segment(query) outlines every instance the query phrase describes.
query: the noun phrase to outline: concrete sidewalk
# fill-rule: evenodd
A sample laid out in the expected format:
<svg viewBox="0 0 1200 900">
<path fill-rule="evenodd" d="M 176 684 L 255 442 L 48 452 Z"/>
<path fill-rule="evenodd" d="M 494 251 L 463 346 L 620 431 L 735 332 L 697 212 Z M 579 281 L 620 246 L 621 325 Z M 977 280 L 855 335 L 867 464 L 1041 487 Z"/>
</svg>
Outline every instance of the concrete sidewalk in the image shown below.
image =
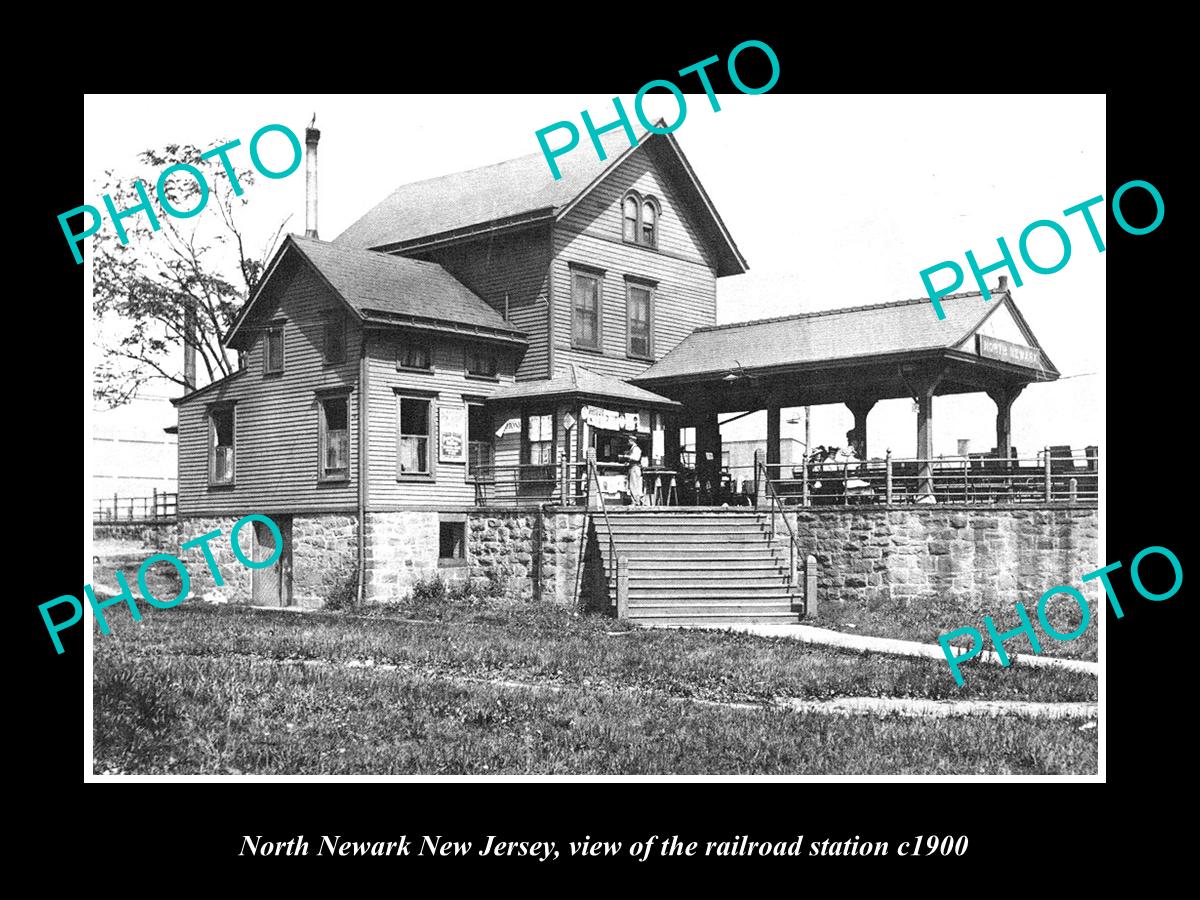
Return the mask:
<svg viewBox="0 0 1200 900">
<path fill-rule="evenodd" d="M 768 637 L 783 637 L 807 643 L 859 651 L 866 651 L 913 657 L 924 657 L 946 662 L 941 646 L 895 639 L 857 635 L 810 626 L 795 624 L 778 625 L 772 624 L 732 623 L 727 625 L 695 626 L 651 626 L 733 631 Z M 1008 653 L 1011 665 L 1056 668 L 1098 675 L 1100 670 L 1099 663 L 1037 655 Z M 985 650 L 972 660 L 1001 664 L 993 650 Z"/>
</svg>

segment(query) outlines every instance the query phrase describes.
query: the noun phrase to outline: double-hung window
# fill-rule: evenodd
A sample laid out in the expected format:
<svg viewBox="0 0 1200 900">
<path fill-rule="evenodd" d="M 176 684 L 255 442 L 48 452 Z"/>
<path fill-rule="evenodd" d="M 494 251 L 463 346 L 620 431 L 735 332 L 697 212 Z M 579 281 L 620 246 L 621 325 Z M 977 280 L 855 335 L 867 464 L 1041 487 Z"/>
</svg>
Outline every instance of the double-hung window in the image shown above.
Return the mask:
<svg viewBox="0 0 1200 900">
<path fill-rule="evenodd" d="M 324 321 L 324 357 L 327 365 L 337 365 L 345 362 L 346 346 L 346 324 L 345 317 L 340 311 L 328 313 Z"/>
<path fill-rule="evenodd" d="M 210 407 L 208 413 L 209 443 L 209 484 L 216 486 L 228 486 L 234 484 L 234 454 L 236 422 L 235 407 L 231 404 L 223 404 Z"/>
<path fill-rule="evenodd" d="M 486 413 L 482 403 L 467 403 L 467 440 L 468 446 L 467 473 L 468 477 L 479 477 L 481 469 L 485 477 L 493 463 L 493 447 L 490 418 Z"/>
<path fill-rule="evenodd" d="M 658 200 L 651 196 L 643 196 L 634 191 L 629 191 L 622 200 L 622 237 L 625 242 L 632 243 L 654 249 L 658 247 L 658 232 L 661 210 Z"/>
<path fill-rule="evenodd" d="M 601 349 L 601 316 L 602 276 L 597 273 L 572 269 L 572 345 L 579 348 L 597 350 Z"/>
<path fill-rule="evenodd" d="M 426 397 L 397 394 L 398 412 L 398 477 L 415 476 L 428 476 L 432 474 L 431 446 L 432 400 Z"/>
<path fill-rule="evenodd" d="M 335 396 L 326 396 L 319 399 L 320 425 L 320 480 L 325 481 L 343 481 L 349 478 L 349 454 L 348 395 L 340 394 Z"/>
<path fill-rule="evenodd" d="M 626 285 L 627 293 L 627 318 L 628 338 L 627 351 L 630 356 L 651 360 L 653 351 L 652 329 L 653 321 L 653 289 L 651 285 L 628 280 Z"/>
</svg>

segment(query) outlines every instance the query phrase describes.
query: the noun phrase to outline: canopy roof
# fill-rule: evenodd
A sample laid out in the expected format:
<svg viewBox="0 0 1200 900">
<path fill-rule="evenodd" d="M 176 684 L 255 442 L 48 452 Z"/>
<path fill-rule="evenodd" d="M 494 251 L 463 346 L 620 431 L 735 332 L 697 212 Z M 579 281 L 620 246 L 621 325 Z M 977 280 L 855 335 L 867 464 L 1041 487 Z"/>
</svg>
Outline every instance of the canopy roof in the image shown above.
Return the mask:
<svg viewBox="0 0 1200 900">
<path fill-rule="evenodd" d="M 564 371 L 550 379 L 519 382 L 498 390 L 488 398 L 490 402 L 524 401 L 556 397 L 569 397 L 590 398 L 605 401 L 617 401 L 623 404 L 668 408 L 679 406 L 676 402 L 660 395 L 612 377 L 599 374 L 573 364 Z"/>
<path fill-rule="evenodd" d="M 973 392 L 1059 378 L 1059 373 L 1031 332 L 1008 291 L 994 291 L 986 303 L 978 291 L 944 297 L 945 320 L 938 320 L 927 298 L 830 310 L 697 329 L 658 362 L 630 381 L 689 403 L 731 409 L 758 408 L 751 401 L 767 396 L 787 406 L 839 402 L 858 395 L 884 399 L 913 395 L 912 386 L 919 377 L 941 375 L 938 393 Z"/>
</svg>

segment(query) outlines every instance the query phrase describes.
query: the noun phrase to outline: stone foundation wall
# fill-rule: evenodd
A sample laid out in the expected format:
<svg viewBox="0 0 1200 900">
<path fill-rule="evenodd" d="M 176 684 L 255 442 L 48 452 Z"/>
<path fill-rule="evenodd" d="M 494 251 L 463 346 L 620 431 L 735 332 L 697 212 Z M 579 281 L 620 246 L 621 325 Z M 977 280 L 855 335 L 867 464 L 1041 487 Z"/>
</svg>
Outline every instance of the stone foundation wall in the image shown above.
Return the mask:
<svg viewBox="0 0 1200 900">
<path fill-rule="evenodd" d="M 546 510 L 541 528 L 539 599 L 560 604 L 570 604 L 576 601 L 577 579 L 581 578 L 580 567 L 586 545 L 586 513 L 582 510 L 570 509 Z M 587 583 L 580 582 L 581 605 L 586 606 Z"/>
<path fill-rule="evenodd" d="M 543 516 L 539 509 L 486 509 L 469 513 L 467 519 L 467 555 L 471 576 L 487 576 L 493 572 L 505 579 L 514 590 L 527 599 L 535 597 L 537 561 L 542 542 Z"/>
<path fill-rule="evenodd" d="M 364 588 L 364 599 L 368 601 L 399 601 L 406 595 L 414 582 L 438 573 L 439 537 L 439 515 L 437 511 L 399 511 L 395 512 L 371 512 L 367 514 L 366 533 L 366 582 Z"/>
<path fill-rule="evenodd" d="M 165 552 L 171 552 L 178 549 L 179 543 L 177 523 L 172 522 L 159 524 L 99 524 L 93 526 L 93 540 L 98 541 L 116 540 L 123 541 L 136 541 L 149 550 Z"/>
<path fill-rule="evenodd" d="M 789 514 L 802 547 L 818 559 L 818 603 L 861 603 L 873 608 L 883 604 L 946 604 L 961 612 L 964 624 L 980 620 L 983 614 L 1011 613 L 1013 602 L 1024 601 L 1030 610 L 1045 590 L 1056 585 L 1080 586 L 1080 577 L 1104 564 L 1099 558 L 1097 509 L 1091 508 L 915 507 L 899 509 L 853 507 L 808 509 Z"/>
<path fill-rule="evenodd" d="M 292 604 L 308 607 L 320 607 L 335 597 L 343 602 L 353 600 L 357 593 L 358 548 L 357 516 L 346 514 L 294 516 L 292 530 Z"/>
<path fill-rule="evenodd" d="M 191 581 L 190 599 L 217 592 L 229 602 L 249 602 L 251 598 L 251 569 L 243 565 L 234 555 L 230 542 L 230 532 L 240 516 L 180 519 L 176 543 L 167 551 L 181 559 L 186 565 Z M 215 583 L 202 548 L 197 546 L 180 553 L 181 545 L 213 531 L 219 531 L 221 536 L 208 542 L 209 549 L 224 582 L 219 588 Z M 253 524 L 248 524 L 239 531 L 239 545 L 242 553 L 251 559 L 253 550 Z"/>
</svg>

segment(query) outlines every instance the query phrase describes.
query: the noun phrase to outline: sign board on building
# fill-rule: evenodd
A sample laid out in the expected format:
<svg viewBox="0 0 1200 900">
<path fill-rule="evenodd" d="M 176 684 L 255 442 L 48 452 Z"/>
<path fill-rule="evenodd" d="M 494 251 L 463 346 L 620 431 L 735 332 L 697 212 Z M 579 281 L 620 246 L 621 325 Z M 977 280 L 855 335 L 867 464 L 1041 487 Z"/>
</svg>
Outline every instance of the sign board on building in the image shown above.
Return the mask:
<svg viewBox="0 0 1200 900">
<path fill-rule="evenodd" d="M 567 431 L 573 429 L 576 423 L 576 419 L 568 412 L 563 419 L 563 428 Z"/>
<path fill-rule="evenodd" d="M 507 420 L 496 432 L 496 437 L 502 437 L 508 434 L 520 433 L 521 428 L 521 421 L 519 417 L 515 417 Z"/>
<path fill-rule="evenodd" d="M 982 334 L 977 334 L 977 348 L 979 356 L 995 359 L 1012 364 L 1038 369 L 1042 368 L 1039 350 L 995 338 Z"/>
<path fill-rule="evenodd" d="M 592 406 L 582 406 L 581 415 L 584 422 L 591 426 L 602 430 L 615 431 L 639 431 L 640 418 L 638 413 L 620 412 Z"/>
<path fill-rule="evenodd" d="M 439 410 L 438 446 L 440 462 L 465 462 L 465 409 L 461 406 L 441 406 Z"/>
</svg>

